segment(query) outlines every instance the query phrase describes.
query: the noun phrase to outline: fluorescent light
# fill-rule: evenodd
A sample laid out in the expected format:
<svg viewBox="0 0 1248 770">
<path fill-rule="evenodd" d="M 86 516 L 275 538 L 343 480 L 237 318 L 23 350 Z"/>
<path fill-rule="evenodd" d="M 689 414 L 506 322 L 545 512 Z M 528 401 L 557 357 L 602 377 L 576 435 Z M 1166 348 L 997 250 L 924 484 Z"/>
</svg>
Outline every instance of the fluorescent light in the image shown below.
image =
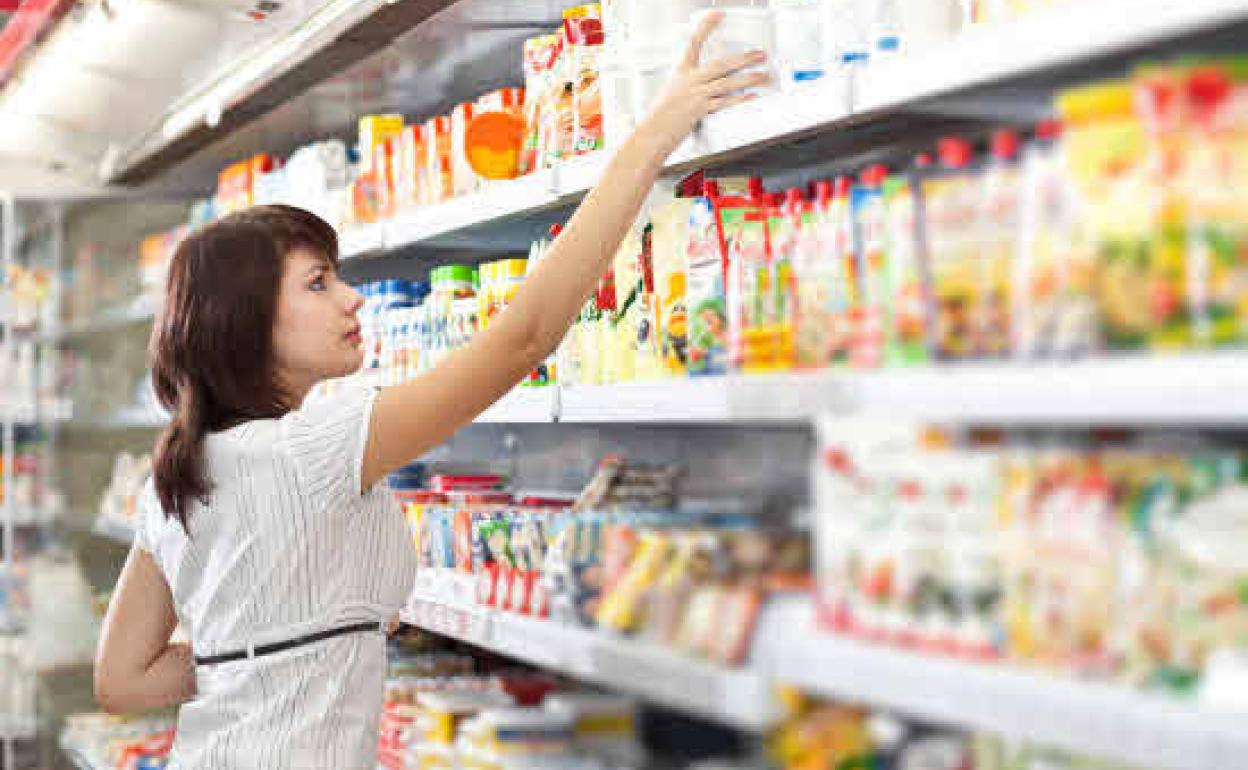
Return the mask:
<svg viewBox="0 0 1248 770">
<path fill-rule="evenodd" d="M 290 68 L 314 54 L 320 44 L 332 38 L 357 21 L 368 16 L 385 0 L 327 0 L 298 27 L 276 41 L 266 41 L 237 67 L 221 74 L 217 79 L 171 111 L 162 125 L 161 134 L 167 142 L 187 133 L 202 122 L 214 125 L 226 110 L 250 96 L 275 75 Z"/>
</svg>

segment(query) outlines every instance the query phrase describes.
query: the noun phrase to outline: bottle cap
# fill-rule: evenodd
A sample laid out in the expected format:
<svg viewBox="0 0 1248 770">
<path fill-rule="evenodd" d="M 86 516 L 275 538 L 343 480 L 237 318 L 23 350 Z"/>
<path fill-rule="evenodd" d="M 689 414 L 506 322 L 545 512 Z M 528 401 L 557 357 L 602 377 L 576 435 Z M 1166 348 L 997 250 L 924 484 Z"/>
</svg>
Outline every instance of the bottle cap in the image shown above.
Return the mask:
<svg viewBox="0 0 1248 770">
<path fill-rule="evenodd" d="M 1017 157 L 1019 150 L 1019 138 L 1017 133 L 1008 129 L 1001 129 L 994 132 L 991 139 L 991 152 L 993 157 L 998 160 L 1012 160 Z"/>
<path fill-rule="evenodd" d="M 949 168 L 957 169 L 966 167 L 970 162 L 973 155 L 973 150 L 970 142 L 959 137 L 944 137 L 938 141 L 938 154 L 941 164 Z"/>
</svg>

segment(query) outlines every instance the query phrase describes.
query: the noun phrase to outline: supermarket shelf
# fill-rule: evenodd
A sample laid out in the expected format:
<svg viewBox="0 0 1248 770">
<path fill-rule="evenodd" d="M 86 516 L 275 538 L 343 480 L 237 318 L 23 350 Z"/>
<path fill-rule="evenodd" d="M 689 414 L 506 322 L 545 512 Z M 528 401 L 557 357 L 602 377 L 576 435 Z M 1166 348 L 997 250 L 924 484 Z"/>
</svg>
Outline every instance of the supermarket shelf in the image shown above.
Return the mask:
<svg viewBox="0 0 1248 770">
<path fill-rule="evenodd" d="M 999 733 L 1105 759 L 1165 770 L 1242 770 L 1248 746 L 1248 735 L 1243 716 L 1202 710 L 1197 704 L 1108 685 L 1069 681 L 1024 670 L 931 657 L 830 636 L 815 630 L 808 601 L 770 608 L 756 642 L 756 652 L 762 652 L 775 679 L 822 695 L 893 709 L 907 715 Z"/>
<path fill-rule="evenodd" d="M 32 508 L 20 507 L 13 512 L 12 523 L 18 527 L 36 527 L 55 522 L 55 517 Z M 0 527 L 6 520 L 7 512 L 4 505 L 0 502 Z"/>
<path fill-rule="evenodd" d="M 37 334 L 35 340 L 45 343 L 55 343 L 79 337 L 104 334 L 128 327 L 151 322 L 155 318 L 156 302 L 155 298 L 143 297 L 125 306 L 107 311 L 87 320 L 69 324 L 60 329 Z"/>
<path fill-rule="evenodd" d="M 344 232 L 341 251 L 344 259 L 385 251 L 401 250 L 465 231 L 535 214 L 575 203 L 597 184 L 610 158 L 605 152 L 569 160 L 554 168 L 514 180 L 491 182 L 478 191 L 440 204 L 423 207 L 392 221 Z M 670 173 L 721 160 L 744 152 L 779 143 L 837 123 L 849 116 L 849 90 L 843 79 L 829 78 L 805 85 L 793 93 L 778 93 L 725 114 L 711 116 L 669 159 L 665 169 Z"/>
<path fill-rule="evenodd" d="M 417 245 L 443 236 L 521 216 L 538 213 L 557 205 L 561 197 L 558 173 L 552 171 L 544 171 L 518 179 L 491 182 L 475 193 L 459 197 L 438 205 L 423 207 L 382 225 L 384 249 L 395 250 Z M 583 195 L 588 186 L 579 190 Z"/>
<path fill-rule="evenodd" d="M 131 524 L 100 515 L 91 530 L 96 535 L 123 545 L 131 545 L 135 538 L 135 530 Z"/>
<path fill-rule="evenodd" d="M 946 95 L 1135 51 L 1147 45 L 1248 22 L 1248 6 L 1240 0 L 1193 0 L 1189 2 L 1141 3 L 1136 0 L 1101 0 L 1097 3 L 1067 4 L 1014 21 L 973 29 L 934 49 L 854 71 L 851 76 L 829 77 L 770 95 L 708 118 L 665 164 L 668 173 L 734 160 L 756 151 L 826 131 L 860 125 Z M 527 216 L 577 202 L 600 178 L 608 158 L 600 154 L 572 160 L 541 174 L 512 181 L 491 183 L 478 193 L 420 209 L 399 219 L 344 236 L 344 257 L 406 248 L 467 230 Z"/>
<path fill-rule="evenodd" d="M 31 741 L 38 738 L 38 720 L 34 715 L 22 716 L 16 716 L 0 714 L 0 740 L 8 739 L 15 741 Z"/>
<path fill-rule="evenodd" d="M 1047 72 L 1139 50 L 1147 46 L 1210 31 L 1248 20 L 1248 6 L 1241 0 L 1191 0 L 1156 2 L 1133 0 L 1099 0 L 1093 3 L 1054 4 L 1050 9 L 1030 13 L 1019 20 L 972 29 L 947 44 L 919 54 L 866 68 L 855 82 L 855 112 L 868 114 L 901 107 L 918 101 L 1005 80 Z"/>
<path fill-rule="evenodd" d="M 732 670 L 695 660 L 654 645 L 607 636 L 592 630 L 504 614 L 481 608 L 453 604 L 436 599 L 414 596 L 403 614 L 404 622 L 513 658 L 613 688 L 679 710 L 715 719 L 746 730 L 759 731 L 774 723 L 778 714 L 766 680 L 751 669 Z"/>
<path fill-rule="evenodd" d="M 1171 425 L 1248 426 L 1248 402 L 1239 395 L 1248 390 L 1248 352 L 1165 357 L 1131 356 L 1072 362 L 1031 363 L 973 363 L 868 372 L 841 371 L 690 378 L 594 386 L 568 385 L 511 394 L 477 420 L 481 422 L 656 423 L 801 423 L 824 413 L 845 416 L 902 416 L 920 420 L 1019 425 Z"/>
<path fill-rule="evenodd" d="M 150 408 L 133 406 L 120 409 L 110 415 L 103 418 L 74 421 L 69 424 L 73 427 L 89 430 L 157 430 L 163 428 L 168 422 L 168 417 Z"/>
<path fill-rule="evenodd" d="M 379 252 L 385 248 L 385 229 L 383 224 L 370 224 L 346 229 L 339 234 L 339 259 L 351 259 Z"/>
<path fill-rule="evenodd" d="M 554 387 L 517 387 L 476 418 L 475 423 L 545 423 L 553 422 L 558 409 L 558 389 Z"/>
<path fill-rule="evenodd" d="M 402 616 L 407 623 L 551 670 L 619 689 L 659 703 L 749 729 L 763 729 L 775 719 L 772 685 L 786 684 L 832 698 L 895 710 L 903 715 L 997 733 L 1110 760 L 1169 770 L 1242 770 L 1248 739 L 1242 715 L 1206 710 L 1194 703 L 1109 685 L 1078 682 L 1016 668 L 939 658 L 832 636 L 815 629 L 809 598 L 773 600 L 763 612 L 749 664 L 743 670 L 730 670 L 693 660 L 647 643 L 608 636 L 595 631 L 510 615 L 416 594 Z"/>
<path fill-rule="evenodd" d="M 36 403 L 27 402 L 6 404 L 0 403 L 0 421 L 8 420 L 21 425 L 34 425 L 53 422 L 64 422 L 71 419 L 73 412 L 72 399 L 57 399 L 52 401 Z"/>
</svg>

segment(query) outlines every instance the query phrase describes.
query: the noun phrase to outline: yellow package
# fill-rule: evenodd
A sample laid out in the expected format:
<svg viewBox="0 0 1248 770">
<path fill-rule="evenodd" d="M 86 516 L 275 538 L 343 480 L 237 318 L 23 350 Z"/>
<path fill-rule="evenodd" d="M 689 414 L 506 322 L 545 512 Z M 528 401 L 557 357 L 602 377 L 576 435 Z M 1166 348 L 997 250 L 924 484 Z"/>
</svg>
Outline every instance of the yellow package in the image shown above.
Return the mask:
<svg viewBox="0 0 1248 770">
<path fill-rule="evenodd" d="M 654 278 L 654 320 L 661 364 L 666 373 L 683 377 L 687 370 L 687 341 L 688 320 L 686 300 L 686 269 L 685 246 L 688 241 L 688 224 L 693 201 L 687 198 L 674 198 L 652 216 L 651 247 Z"/>
<path fill-rule="evenodd" d="M 1157 216 L 1156 200 L 1142 173 L 1145 154 L 1145 132 L 1134 112 L 1131 85 L 1117 81 L 1068 91 L 1058 98 L 1058 109 L 1067 128 L 1063 141 L 1064 164 L 1083 204 L 1085 234 L 1099 254 L 1093 284 L 1106 345 L 1112 348 L 1141 348 L 1147 343 L 1152 328 L 1149 241 Z"/>
<path fill-rule="evenodd" d="M 637 332 L 634 326 L 636 319 L 630 310 L 637 299 L 636 292 L 638 279 L 638 256 L 643 248 L 641 234 L 633 227 L 625 237 L 616 253 L 613 265 L 613 307 L 606 320 L 604 344 L 603 380 L 610 383 L 627 382 L 635 380 L 636 362 L 636 351 L 634 341 Z"/>
<path fill-rule="evenodd" d="M 669 536 L 655 532 L 643 533 L 632 561 L 612 590 L 604 596 L 597 613 L 597 621 L 600 626 L 621 632 L 633 632 L 642 621 L 644 602 L 648 591 L 661 574 L 664 565 L 672 555 L 673 543 Z"/>
<path fill-rule="evenodd" d="M 386 140 L 399 137 L 403 132 L 404 120 L 402 115 L 392 114 L 370 115 L 360 118 L 358 122 L 358 136 L 361 172 L 366 174 L 372 171 L 377 148 L 381 146 Z"/>
</svg>

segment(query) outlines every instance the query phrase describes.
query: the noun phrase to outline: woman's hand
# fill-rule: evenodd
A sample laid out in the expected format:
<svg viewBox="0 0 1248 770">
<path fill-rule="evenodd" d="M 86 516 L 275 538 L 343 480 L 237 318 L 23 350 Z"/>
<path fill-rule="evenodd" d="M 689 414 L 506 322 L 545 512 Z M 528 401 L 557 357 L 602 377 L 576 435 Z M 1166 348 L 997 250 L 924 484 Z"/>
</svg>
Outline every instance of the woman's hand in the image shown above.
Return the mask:
<svg viewBox="0 0 1248 770">
<path fill-rule="evenodd" d="M 637 129 L 636 135 L 649 137 L 660 143 L 665 155 L 675 149 L 705 116 L 755 98 L 755 94 L 746 90 L 768 84 L 771 78 L 767 72 L 747 69 L 766 63 L 766 53 L 759 51 L 705 63 L 701 59 L 705 43 L 722 19 L 722 12 L 707 14 L 695 30 L 681 59 L 675 67 L 671 81 L 650 114 Z"/>
</svg>

